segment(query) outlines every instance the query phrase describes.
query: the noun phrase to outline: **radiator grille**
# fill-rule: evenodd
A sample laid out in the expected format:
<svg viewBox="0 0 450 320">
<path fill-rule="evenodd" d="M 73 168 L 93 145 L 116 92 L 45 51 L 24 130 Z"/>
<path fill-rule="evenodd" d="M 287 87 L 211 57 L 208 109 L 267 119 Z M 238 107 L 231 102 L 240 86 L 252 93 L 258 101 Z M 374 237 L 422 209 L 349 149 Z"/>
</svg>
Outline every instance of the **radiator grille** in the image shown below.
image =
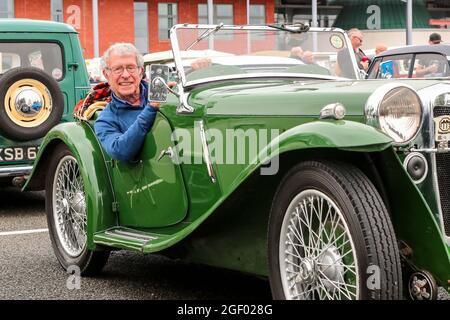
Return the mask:
<svg viewBox="0 0 450 320">
<path fill-rule="evenodd" d="M 436 162 L 438 182 L 439 188 L 439 192 L 441 203 L 441 208 L 443 217 L 444 229 L 446 235 L 450 237 L 450 153 L 437 153 L 436 156 Z M 435 117 L 446 115 L 450 115 L 450 107 L 444 107 L 438 106 L 434 108 L 433 115 Z"/>
</svg>

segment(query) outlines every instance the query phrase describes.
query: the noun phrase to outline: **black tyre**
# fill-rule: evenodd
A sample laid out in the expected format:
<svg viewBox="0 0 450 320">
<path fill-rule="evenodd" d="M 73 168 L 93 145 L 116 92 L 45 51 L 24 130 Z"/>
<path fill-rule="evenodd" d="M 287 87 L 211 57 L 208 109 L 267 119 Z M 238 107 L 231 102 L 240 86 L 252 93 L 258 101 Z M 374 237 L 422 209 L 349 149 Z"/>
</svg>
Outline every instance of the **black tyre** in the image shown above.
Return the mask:
<svg viewBox="0 0 450 320">
<path fill-rule="evenodd" d="M 12 186 L 12 178 L 8 177 L 9 178 L 0 178 L 0 188 L 4 188 Z"/>
<path fill-rule="evenodd" d="M 9 70 L 2 75 L 0 79 L 0 133 L 10 139 L 21 141 L 31 140 L 43 137 L 51 128 L 60 122 L 64 109 L 64 102 L 63 95 L 57 82 L 49 75 L 40 69 L 32 67 L 20 67 Z"/>
<path fill-rule="evenodd" d="M 110 253 L 108 250 L 102 251 L 92 251 L 87 248 L 87 209 L 84 183 L 77 160 L 68 148 L 61 143 L 55 150 L 48 171 L 46 181 L 46 209 L 47 219 L 51 241 L 56 256 L 62 267 L 66 270 L 71 266 L 76 266 L 80 269 L 81 275 L 93 275 L 101 271 L 106 263 Z"/>
<path fill-rule="evenodd" d="M 365 175 L 357 168 L 349 165 L 324 162 L 308 161 L 298 165 L 288 172 L 278 188 L 272 207 L 269 225 L 269 276 L 272 294 L 275 299 L 402 299 L 402 284 L 400 259 L 395 234 L 386 208 L 377 190 Z"/>
</svg>

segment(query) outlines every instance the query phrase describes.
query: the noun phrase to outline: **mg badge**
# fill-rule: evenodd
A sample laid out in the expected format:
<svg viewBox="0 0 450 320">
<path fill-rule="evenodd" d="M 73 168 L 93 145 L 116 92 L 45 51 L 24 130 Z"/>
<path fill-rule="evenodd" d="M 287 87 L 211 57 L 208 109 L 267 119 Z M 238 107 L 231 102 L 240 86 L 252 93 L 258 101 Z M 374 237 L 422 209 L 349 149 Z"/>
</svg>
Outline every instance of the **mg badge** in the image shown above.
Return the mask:
<svg viewBox="0 0 450 320">
<path fill-rule="evenodd" d="M 448 143 L 449 140 L 450 142 L 450 116 L 448 115 L 438 117 L 434 118 L 435 128 L 435 141 Z"/>
<path fill-rule="evenodd" d="M 440 119 L 439 124 L 439 131 L 442 133 L 449 133 L 450 131 L 450 117 L 444 117 Z"/>
</svg>

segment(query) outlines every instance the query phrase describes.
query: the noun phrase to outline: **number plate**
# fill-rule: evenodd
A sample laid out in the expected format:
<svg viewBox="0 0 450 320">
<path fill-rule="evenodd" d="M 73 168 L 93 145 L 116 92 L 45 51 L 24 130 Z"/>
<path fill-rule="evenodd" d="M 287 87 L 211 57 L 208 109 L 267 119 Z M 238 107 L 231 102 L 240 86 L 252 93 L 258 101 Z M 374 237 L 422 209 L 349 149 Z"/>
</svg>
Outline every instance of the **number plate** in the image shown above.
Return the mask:
<svg viewBox="0 0 450 320">
<path fill-rule="evenodd" d="M 436 141 L 449 141 L 450 139 L 450 116 L 446 115 L 444 116 L 434 118 L 435 123 Z"/>
<path fill-rule="evenodd" d="M 24 147 L 12 147 L 0 148 L 0 163 L 3 162 L 21 161 L 28 160 L 34 160 L 36 157 L 38 150 L 39 146 L 26 146 Z"/>
</svg>

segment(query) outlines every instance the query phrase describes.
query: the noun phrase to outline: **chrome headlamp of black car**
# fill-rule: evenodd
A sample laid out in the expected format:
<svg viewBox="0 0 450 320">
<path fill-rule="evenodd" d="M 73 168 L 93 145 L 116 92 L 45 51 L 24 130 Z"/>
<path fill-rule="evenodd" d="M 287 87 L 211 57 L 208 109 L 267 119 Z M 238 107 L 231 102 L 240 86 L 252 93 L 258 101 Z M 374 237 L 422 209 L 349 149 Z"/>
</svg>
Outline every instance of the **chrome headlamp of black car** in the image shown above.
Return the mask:
<svg viewBox="0 0 450 320">
<path fill-rule="evenodd" d="M 387 84 L 375 90 L 367 100 L 365 108 L 365 115 L 367 124 L 378 128 L 393 139 L 395 145 L 403 145 L 408 143 L 413 140 L 419 131 L 422 123 L 423 109 L 421 101 L 415 90 L 408 86 L 403 84 Z"/>
</svg>

